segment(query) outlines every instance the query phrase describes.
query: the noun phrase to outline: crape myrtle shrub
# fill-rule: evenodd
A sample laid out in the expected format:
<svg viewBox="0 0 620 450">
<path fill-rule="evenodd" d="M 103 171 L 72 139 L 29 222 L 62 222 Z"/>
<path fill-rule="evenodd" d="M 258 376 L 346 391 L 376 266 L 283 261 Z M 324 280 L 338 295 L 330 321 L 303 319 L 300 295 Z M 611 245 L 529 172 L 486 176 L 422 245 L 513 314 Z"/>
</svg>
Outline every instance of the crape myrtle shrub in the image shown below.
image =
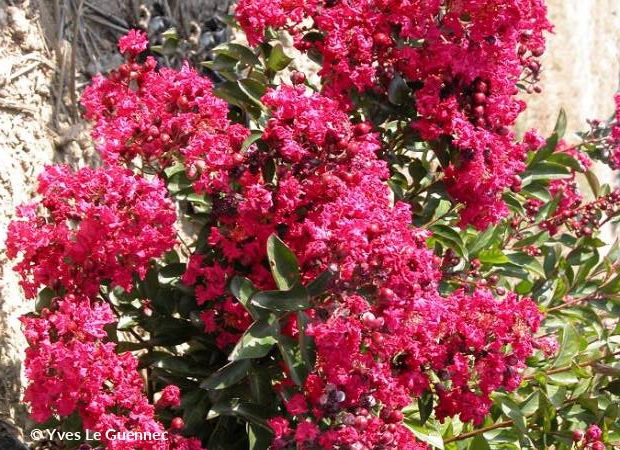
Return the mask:
<svg viewBox="0 0 620 450">
<path fill-rule="evenodd" d="M 525 105 L 518 92 L 536 92 L 545 33 L 551 30 L 542 1 L 283 1 L 241 0 L 236 17 L 254 48 L 228 43 L 217 48 L 211 66 L 226 80 L 216 86 L 187 65 L 179 71 L 158 67 L 153 57 L 139 58 L 147 48 L 146 36 L 134 30 L 118 42 L 127 62 L 106 77 L 96 77 L 81 98 L 86 117 L 94 123 L 93 139 L 106 165 L 95 169 L 47 168 L 39 179 L 37 203 L 24 206 L 10 227 L 7 247 L 28 298 L 36 298 L 36 310 L 22 319 L 29 344 L 25 366 L 30 383 L 25 394 L 35 421 L 64 430 L 168 431 L 165 440 L 107 439 L 87 444 L 114 449 L 369 449 L 604 448 L 620 441 L 619 414 L 619 246 L 601 241 L 598 230 L 620 216 L 620 191 L 600 184 L 591 170 L 593 157 L 616 167 L 620 143 L 618 120 L 594 122 L 578 146 L 563 142 L 565 116 L 561 113 L 554 133 L 546 140 L 532 130 L 518 141 L 512 127 Z M 312 86 L 302 72 L 293 71 L 288 83 L 274 82 L 292 62 L 276 39 L 276 30 L 291 33 L 298 48 L 321 63 L 321 86 Z M 587 179 L 592 193 L 580 193 L 578 180 Z M 194 237 L 178 234 L 190 225 L 199 230 Z"/>
</svg>

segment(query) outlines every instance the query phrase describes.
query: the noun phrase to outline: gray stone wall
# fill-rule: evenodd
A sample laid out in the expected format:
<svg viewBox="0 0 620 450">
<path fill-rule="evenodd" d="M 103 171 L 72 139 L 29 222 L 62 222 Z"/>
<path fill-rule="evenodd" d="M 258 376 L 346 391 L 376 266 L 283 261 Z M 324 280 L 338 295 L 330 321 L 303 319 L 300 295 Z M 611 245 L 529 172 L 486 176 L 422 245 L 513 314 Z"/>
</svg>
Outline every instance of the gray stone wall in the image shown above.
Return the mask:
<svg viewBox="0 0 620 450">
<path fill-rule="evenodd" d="M 618 89 L 620 81 L 620 0 L 547 0 L 550 18 L 555 27 L 555 33 L 549 37 L 547 53 L 543 58 L 542 94 L 534 94 L 525 98 L 529 105 L 521 123 L 522 127 L 535 127 L 548 134 L 553 128 L 558 111 L 562 107 L 566 110 L 568 117 L 568 138 L 573 133 L 587 128 L 586 119 L 607 118 L 614 112 L 613 95 Z"/>
</svg>

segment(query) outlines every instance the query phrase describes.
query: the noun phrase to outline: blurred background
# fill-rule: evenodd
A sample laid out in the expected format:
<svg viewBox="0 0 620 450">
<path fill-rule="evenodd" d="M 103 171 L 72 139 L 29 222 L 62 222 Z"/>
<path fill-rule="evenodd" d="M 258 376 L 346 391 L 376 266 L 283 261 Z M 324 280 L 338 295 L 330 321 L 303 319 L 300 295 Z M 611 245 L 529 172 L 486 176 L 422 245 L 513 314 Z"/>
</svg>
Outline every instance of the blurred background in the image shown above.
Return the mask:
<svg viewBox="0 0 620 450">
<path fill-rule="evenodd" d="M 214 46 L 231 39 L 243 39 L 227 26 L 232 0 L 169 0 L 151 1 L 129 0 L 0 0 L 0 243 L 5 241 L 7 224 L 12 220 L 16 206 L 29 200 L 38 174 L 46 164 L 65 163 L 75 166 L 98 163 L 86 127 L 79 114 L 79 98 L 81 90 L 95 73 L 109 71 L 119 63 L 120 57 L 116 51 L 116 39 L 131 28 L 145 29 L 158 52 L 154 53 L 163 65 L 178 66 L 185 58 L 196 64 L 208 60 L 210 51 Z M 620 85 L 620 2 L 616 0 L 547 0 L 551 20 L 555 25 L 555 33 L 550 36 L 543 67 L 542 94 L 523 95 L 529 106 L 518 126 L 521 131 L 536 127 L 545 136 L 552 131 L 559 110 L 564 107 L 568 116 L 568 140 L 577 141 L 576 132 L 588 129 L 587 119 L 608 119 L 614 111 L 613 97 Z M 25 448 L 12 437 L 23 438 L 23 431 L 28 429 L 26 410 L 19 400 L 22 383 L 22 361 L 25 344 L 18 317 L 32 308 L 23 300 L 16 276 L 7 262 L 4 245 L 0 245 L 0 449 Z M 597 170 L 603 181 L 613 182 L 614 174 L 601 165 Z M 311 66 L 300 65 L 297 69 L 311 71 Z M 204 69 L 206 76 L 217 77 Z"/>
</svg>

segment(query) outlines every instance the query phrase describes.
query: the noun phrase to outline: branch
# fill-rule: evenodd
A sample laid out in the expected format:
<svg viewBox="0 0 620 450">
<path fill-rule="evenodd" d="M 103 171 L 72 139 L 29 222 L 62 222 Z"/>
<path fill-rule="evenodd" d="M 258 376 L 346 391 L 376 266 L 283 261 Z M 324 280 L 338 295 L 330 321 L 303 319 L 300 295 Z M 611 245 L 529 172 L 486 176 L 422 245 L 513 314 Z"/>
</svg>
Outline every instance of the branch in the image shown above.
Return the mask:
<svg viewBox="0 0 620 450">
<path fill-rule="evenodd" d="M 482 428 L 478 429 L 452 437 L 448 439 L 444 440 L 444 444 L 446 444 L 470 438 L 486 432 L 491 431 L 498 428 L 502 428 L 511 426 L 515 422 L 512 420 L 507 420 Z M 534 415 L 534 413 L 524 417 L 528 418 Z"/>
<path fill-rule="evenodd" d="M 620 351 L 610 354 L 594 359 L 581 363 L 574 364 L 578 367 L 583 368 L 595 365 L 608 358 L 620 355 Z M 558 373 L 565 372 L 571 370 L 574 366 L 565 366 L 550 370 L 542 373 L 545 375 L 550 375 Z M 528 381 L 534 379 L 536 375 L 534 374 L 523 378 L 523 381 Z"/>
<path fill-rule="evenodd" d="M 500 428 L 510 427 L 514 424 L 514 420 L 511 419 L 500 422 L 494 424 L 449 438 L 443 441 L 446 444 L 463 440 Z M 607 369 L 606 366 L 599 368 L 601 361 L 607 358 L 620 355 L 620 351 L 615 352 L 615 353 L 599 358 L 588 361 L 577 365 L 579 367 L 595 366 L 595 370 L 605 374 Z M 566 366 L 545 372 L 546 375 L 567 371 L 572 369 L 572 366 Z M 567 399 L 560 407 L 560 408 L 576 401 L 577 399 Z M 536 411 L 524 416 L 525 420 L 534 416 L 538 412 Z M 524 377 L 524 381 L 530 380 L 534 378 L 533 374 L 532 376 Z M 536 425 L 528 425 L 529 429 Z"/>
<path fill-rule="evenodd" d="M 448 439 L 444 440 L 444 444 L 448 444 L 454 442 L 463 440 L 491 431 L 495 429 L 509 427 L 514 424 L 514 420 L 510 419 L 500 422 L 496 423 L 492 425 L 455 436 Z M 556 410 L 574 402 L 578 400 L 576 398 L 565 400 L 560 407 L 556 408 Z M 536 415 L 538 411 L 534 412 L 524 416 L 524 419 L 528 419 Z M 527 426 L 530 428 L 534 428 L 538 426 L 536 424 L 532 424 Z"/>
</svg>

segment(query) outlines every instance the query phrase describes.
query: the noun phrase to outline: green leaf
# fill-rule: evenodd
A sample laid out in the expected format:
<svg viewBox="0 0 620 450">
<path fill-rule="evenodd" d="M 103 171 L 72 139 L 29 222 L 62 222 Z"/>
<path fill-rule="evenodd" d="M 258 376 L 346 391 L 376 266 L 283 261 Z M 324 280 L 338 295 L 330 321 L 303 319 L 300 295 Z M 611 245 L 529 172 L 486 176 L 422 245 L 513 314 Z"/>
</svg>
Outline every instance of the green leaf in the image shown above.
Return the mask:
<svg viewBox="0 0 620 450">
<path fill-rule="evenodd" d="M 542 417 L 543 427 L 544 431 L 551 431 L 552 421 L 556 415 L 556 410 L 549 399 L 545 393 L 541 390 L 538 394 L 539 395 L 538 400 L 538 414 Z"/>
<path fill-rule="evenodd" d="M 180 195 L 179 198 L 181 200 L 185 200 L 195 205 L 206 206 L 210 207 L 212 203 L 211 198 L 202 194 L 194 193 L 196 192 L 192 192 L 185 195 Z"/>
<path fill-rule="evenodd" d="M 506 263 L 510 261 L 508 257 L 499 249 L 490 249 L 481 251 L 478 255 L 478 259 L 483 263 L 495 265 L 496 264 L 501 264 Z"/>
<path fill-rule="evenodd" d="M 141 284 L 143 286 L 144 294 L 149 299 L 155 298 L 159 292 L 160 286 L 157 268 L 151 267 L 148 271 L 145 278 Z"/>
<path fill-rule="evenodd" d="M 443 438 L 440 432 L 435 429 L 430 429 L 430 428 L 418 425 L 409 420 L 405 420 L 404 425 L 409 428 L 416 438 L 428 444 L 441 450 L 445 449 Z"/>
<path fill-rule="evenodd" d="M 229 415 L 238 417 L 271 431 L 267 421 L 266 409 L 261 405 L 254 404 L 249 402 L 244 402 L 237 398 L 235 398 L 228 401 L 220 402 L 213 405 L 207 416 L 207 420 L 223 415 Z"/>
<path fill-rule="evenodd" d="M 183 419 L 187 430 L 192 431 L 204 427 L 204 423 L 208 412 L 209 404 L 208 393 L 200 389 L 194 389 L 184 393 L 181 399 L 181 406 L 183 410 Z"/>
<path fill-rule="evenodd" d="M 554 153 L 557 147 L 559 140 L 558 133 L 553 133 L 547 140 L 546 145 L 542 148 L 535 152 L 534 152 L 531 160 L 528 165 L 528 167 L 532 167 L 539 162 L 544 160 Z"/>
<path fill-rule="evenodd" d="M 312 281 L 307 285 L 307 289 L 309 297 L 314 297 L 319 295 L 325 292 L 335 275 L 331 270 L 327 269 L 320 274 Z"/>
<path fill-rule="evenodd" d="M 608 282 L 601 287 L 600 290 L 602 293 L 611 294 L 615 294 L 619 292 L 620 292 L 620 275 L 619 275 L 614 278 L 613 278 Z"/>
<path fill-rule="evenodd" d="M 295 255 L 277 235 L 272 234 L 267 241 L 267 253 L 271 269 L 275 282 L 279 289 L 285 290 L 289 290 L 295 285 L 301 283 L 297 259 Z"/>
<path fill-rule="evenodd" d="M 588 169 L 585 173 L 586 178 L 594 196 L 594 197 L 598 198 L 600 196 L 601 190 L 601 186 L 599 181 L 598 178 L 595 173 Z"/>
<path fill-rule="evenodd" d="M 177 375 L 192 376 L 204 376 L 204 369 L 200 366 L 193 363 L 188 359 L 180 356 L 172 356 L 161 359 L 152 365 L 153 366 L 167 371 Z"/>
<path fill-rule="evenodd" d="M 261 64 L 260 59 L 253 53 L 251 49 L 243 45 L 235 43 L 225 43 L 219 45 L 212 50 L 216 54 L 223 54 L 229 57 L 233 58 L 246 64 L 250 66 L 260 66 Z"/>
<path fill-rule="evenodd" d="M 502 196 L 508 207 L 515 213 L 519 215 L 524 216 L 526 212 L 516 195 L 511 192 L 504 192 Z"/>
<path fill-rule="evenodd" d="M 177 40 L 179 39 L 178 34 L 176 27 L 171 27 L 161 33 L 161 37 L 164 39 L 170 39 Z"/>
<path fill-rule="evenodd" d="M 522 412 L 518 404 L 504 394 L 497 393 L 493 395 L 493 399 L 499 403 L 501 407 L 502 412 L 507 416 L 512 419 L 515 426 L 522 434 L 527 434 L 527 425 L 525 417 Z"/>
<path fill-rule="evenodd" d="M 148 328 L 144 322 L 143 325 L 147 331 L 153 332 L 153 337 L 148 341 L 150 345 L 169 346 L 179 345 L 188 341 L 195 335 L 197 331 L 189 321 L 169 317 L 165 319 L 165 323 L 160 321 L 155 327 L 148 326 Z"/>
<path fill-rule="evenodd" d="M 559 113 L 554 130 L 554 134 L 556 134 L 557 135 L 559 139 L 563 138 L 566 132 L 567 126 L 567 116 L 565 110 L 562 108 Z"/>
<path fill-rule="evenodd" d="M 584 264 L 592 258 L 594 257 L 598 257 L 594 250 L 590 248 L 579 247 L 572 251 L 568 254 L 566 259 L 569 264 L 575 266 L 580 266 Z"/>
<path fill-rule="evenodd" d="M 138 326 L 140 313 L 138 312 L 132 312 L 134 313 L 127 314 L 120 317 L 117 324 L 117 330 L 126 330 L 131 329 L 137 325 Z"/>
<path fill-rule="evenodd" d="M 580 351 L 580 337 L 572 324 L 566 324 L 563 329 L 560 344 L 560 349 L 552 367 L 556 368 L 566 366 L 571 363 L 574 357 L 576 357 Z"/>
<path fill-rule="evenodd" d="M 301 285 L 294 285 L 292 289 L 284 291 L 265 291 L 256 293 L 251 299 L 251 303 L 256 306 L 272 311 L 283 312 L 297 311 L 307 309 L 310 305 L 310 298 L 307 289 Z"/>
<path fill-rule="evenodd" d="M 559 152 L 561 153 L 555 153 L 551 155 L 548 159 L 548 161 L 564 165 L 578 172 L 582 172 L 584 168 L 580 161 L 571 155 L 567 153 Z"/>
<path fill-rule="evenodd" d="M 174 195 L 178 195 L 183 192 L 193 192 L 192 183 L 187 177 L 186 173 L 183 171 L 177 171 L 168 178 L 167 182 L 167 186 L 170 193 Z"/>
<path fill-rule="evenodd" d="M 548 241 L 550 237 L 549 233 L 546 231 L 542 231 L 532 235 L 515 242 L 514 247 L 519 248 L 530 246 L 539 246 L 543 243 Z"/>
<path fill-rule="evenodd" d="M 122 341 L 118 342 L 115 349 L 117 353 L 121 354 L 125 352 L 141 350 L 150 346 L 147 342 L 138 342 Z"/>
<path fill-rule="evenodd" d="M 418 398 L 418 406 L 420 417 L 420 422 L 423 426 L 431 415 L 433 410 L 433 400 L 434 402 L 433 394 L 429 391 L 425 391 L 422 396 Z"/>
<path fill-rule="evenodd" d="M 239 340 L 228 357 L 229 361 L 236 361 L 244 359 L 254 359 L 266 356 L 277 342 L 277 337 L 279 329 L 277 321 L 266 319 L 262 319 L 253 323 L 246 331 Z"/>
<path fill-rule="evenodd" d="M 507 254 L 508 259 L 513 263 L 524 268 L 530 272 L 534 274 L 544 278 L 544 270 L 540 262 L 534 257 L 527 254 L 523 252 L 511 252 Z"/>
<path fill-rule="evenodd" d="M 158 275 L 158 281 L 163 284 L 169 284 L 172 280 L 180 278 L 184 274 L 186 270 L 186 263 L 173 263 L 165 266 L 160 269 Z"/>
<path fill-rule="evenodd" d="M 433 237 L 437 239 L 453 250 L 462 258 L 468 259 L 468 253 L 461 236 L 461 234 L 449 226 L 441 224 L 435 224 L 429 229 L 433 232 Z"/>
<path fill-rule="evenodd" d="M 167 178 L 169 178 L 176 174 L 183 172 L 185 172 L 185 167 L 183 163 L 179 162 L 178 162 L 173 165 L 164 169 L 164 172 Z"/>
<path fill-rule="evenodd" d="M 524 172 L 523 177 L 524 178 L 523 183 L 524 186 L 535 180 L 551 180 L 567 178 L 571 175 L 570 169 L 561 164 L 545 161 L 532 166 L 528 171 Z"/>
<path fill-rule="evenodd" d="M 277 403 L 275 400 L 276 394 L 273 389 L 272 382 L 273 372 L 273 368 L 260 364 L 253 364 L 248 377 L 248 383 L 252 402 L 258 404 L 264 405 L 266 409 L 272 410 L 273 412 L 277 412 Z"/>
<path fill-rule="evenodd" d="M 561 386 L 568 386 L 573 385 L 579 383 L 579 379 L 571 370 L 552 374 L 550 374 L 547 376 L 550 381 L 555 384 Z"/>
<path fill-rule="evenodd" d="M 474 438 L 470 443 L 468 447 L 468 450 L 491 450 L 491 448 L 489 444 L 482 434 L 477 434 Z"/>
<path fill-rule="evenodd" d="M 263 450 L 270 447 L 274 437 L 272 431 L 269 431 L 262 427 L 252 424 L 248 423 L 247 430 L 248 437 L 249 443 L 249 450 Z"/>
<path fill-rule="evenodd" d="M 202 65 L 214 71 L 222 73 L 223 72 L 227 73 L 234 74 L 239 60 L 235 58 L 228 55 L 223 54 L 219 54 L 211 61 L 203 62 Z"/>
<path fill-rule="evenodd" d="M 279 43 L 272 48 L 267 63 L 268 68 L 272 70 L 277 72 L 282 70 L 286 68 L 293 60 L 293 59 L 286 55 L 282 45 Z"/>
<path fill-rule="evenodd" d="M 247 150 L 256 142 L 262 137 L 263 133 L 264 132 L 257 130 L 253 130 L 250 134 L 244 141 L 241 147 L 241 151 L 244 152 Z"/>
<path fill-rule="evenodd" d="M 251 359 L 244 359 L 237 361 L 233 361 L 222 367 L 211 375 L 200 384 L 200 388 L 208 390 L 218 390 L 227 388 L 237 383 L 246 377 L 251 366 Z"/>
<path fill-rule="evenodd" d="M 551 195 L 550 195 L 547 182 L 543 180 L 534 181 L 529 184 L 523 188 L 521 193 L 527 197 L 532 197 L 546 203 L 551 201 L 552 199 Z"/>
<path fill-rule="evenodd" d="M 590 257 L 582 264 L 580 266 L 574 280 L 574 285 L 579 287 L 580 286 L 585 285 L 587 277 L 589 276 L 592 270 L 596 265 L 599 261 L 599 256 L 598 252 L 593 252 Z"/>
<path fill-rule="evenodd" d="M 558 256 L 561 252 L 561 248 L 557 249 L 553 247 L 547 247 L 543 265 L 546 277 L 548 278 L 554 273 L 556 265 L 558 261 Z"/>
<path fill-rule="evenodd" d="M 408 97 L 410 92 L 409 88 L 403 79 L 397 72 L 392 79 L 388 87 L 388 99 L 392 104 L 397 105 L 402 105 L 406 101 Z"/>
<path fill-rule="evenodd" d="M 50 305 L 53 298 L 57 296 L 55 292 L 49 287 L 45 287 L 38 293 L 37 300 L 35 304 L 35 310 L 40 313 L 43 308 L 49 308 Z"/>
<path fill-rule="evenodd" d="M 261 113 L 261 108 L 256 104 L 256 100 L 252 98 L 241 89 L 240 85 L 236 82 L 228 80 L 218 84 L 216 88 L 214 88 L 213 93 L 217 96 L 225 100 L 230 103 L 248 111 L 255 118 L 259 117 Z"/>
<path fill-rule="evenodd" d="M 260 82 L 251 78 L 247 78 L 242 80 L 238 81 L 239 86 L 242 91 L 258 106 L 264 109 L 266 109 L 261 100 L 261 99 L 266 92 L 267 86 Z"/>
<path fill-rule="evenodd" d="M 301 311 L 297 313 L 298 335 L 298 342 L 302 359 L 307 369 L 310 370 L 314 367 L 315 361 L 315 347 L 313 338 L 307 335 L 306 331 L 307 325 L 311 322 L 309 317 L 305 312 Z"/>
<path fill-rule="evenodd" d="M 491 226 L 481 233 L 476 232 L 473 236 L 473 238 L 467 245 L 470 254 L 475 255 L 480 251 L 488 246 L 494 239 L 497 233 L 498 227 Z"/>
<path fill-rule="evenodd" d="M 280 336 L 278 340 L 278 346 L 284 361 L 288 369 L 288 372 L 293 382 L 299 386 L 302 385 L 307 375 L 308 371 L 305 367 L 300 354 L 299 349 L 296 345 L 296 341 L 285 336 Z"/>
<path fill-rule="evenodd" d="M 245 307 L 255 320 L 259 319 L 260 315 L 259 313 L 250 302 L 253 295 L 260 291 L 258 290 L 249 279 L 239 276 L 232 277 L 229 287 L 230 291 L 237 299 Z"/>
</svg>

